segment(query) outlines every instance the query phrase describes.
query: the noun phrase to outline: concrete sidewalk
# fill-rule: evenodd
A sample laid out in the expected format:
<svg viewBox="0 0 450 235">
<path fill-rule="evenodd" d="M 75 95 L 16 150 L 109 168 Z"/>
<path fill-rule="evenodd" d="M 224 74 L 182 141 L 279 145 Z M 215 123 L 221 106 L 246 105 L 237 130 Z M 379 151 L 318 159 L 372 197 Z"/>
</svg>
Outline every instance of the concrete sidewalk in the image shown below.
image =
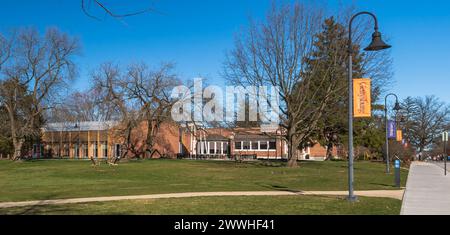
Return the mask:
<svg viewBox="0 0 450 235">
<path fill-rule="evenodd" d="M 433 163 L 415 162 L 411 165 L 401 213 L 403 215 L 450 215 L 450 175 L 444 176 L 444 171 L 442 167 Z"/>
<path fill-rule="evenodd" d="M 53 205 L 70 204 L 80 203 L 101 202 L 127 200 L 145 200 L 154 199 L 177 198 L 204 197 L 234 196 L 300 196 L 304 195 L 319 196 L 348 196 L 348 191 L 316 191 L 300 192 L 278 191 L 262 191 L 260 192 L 200 192 L 184 193 L 162 194 L 149 195 L 131 196 L 94 197 L 90 198 L 64 199 L 50 200 L 36 201 L 10 202 L 0 203 L 0 208 L 24 207 L 33 206 Z M 371 197 L 392 198 L 400 200 L 402 199 L 404 192 L 403 190 L 380 190 L 376 191 L 358 191 L 354 193 L 358 196 Z"/>
</svg>

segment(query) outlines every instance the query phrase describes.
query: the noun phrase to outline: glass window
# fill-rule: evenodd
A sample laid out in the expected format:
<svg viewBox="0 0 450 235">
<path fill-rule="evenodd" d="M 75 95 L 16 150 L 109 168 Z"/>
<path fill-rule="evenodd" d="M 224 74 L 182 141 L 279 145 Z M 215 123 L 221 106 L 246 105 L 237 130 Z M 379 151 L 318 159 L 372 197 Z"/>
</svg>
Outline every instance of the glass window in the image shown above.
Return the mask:
<svg viewBox="0 0 450 235">
<path fill-rule="evenodd" d="M 229 152 L 228 153 L 229 145 L 228 143 L 224 143 L 223 147 L 224 146 L 223 152 L 224 154 L 228 154 Z"/>
<path fill-rule="evenodd" d="M 258 141 L 252 141 L 252 145 L 250 146 L 252 146 L 252 150 L 259 150 L 259 146 Z"/>
<path fill-rule="evenodd" d="M 237 150 L 241 150 L 242 148 L 242 142 L 238 141 L 236 142 L 235 143 L 235 149 Z"/>
<path fill-rule="evenodd" d="M 269 149 L 272 150 L 276 150 L 276 141 L 270 141 L 269 144 Z"/>
<path fill-rule="evenodd" d="M 243 149 L 245 150 L 249 150 L 250 148 L 250 142 L 248 141 L 244 141 L 243 144 Z"/>
<path fill-rule="evenodd" d="M 107 144 L 103 144 L 102 149 L 103 147 L 103 157 L 106 158 L 108 157 L 108 148 Z"/>
<path fill-rule="evenodd" d="M 89 145 L 85 144 L 83 146 L 83 156 L 84 158 L 88 158 L 88 146 Z"/>
<path fill-rule="evenodd" d="M 267 141 L 261 141 L 260 144 L 260 150 L 267 150 L 268 148 L 268 146 Z"/>
<path fill-rule="evenodd" d="M 215 154 L 215 142 L 210 142 L 208 143 L 209 145 L 209 154 Z"/>
<path fill-rule="evenodd" d="M 217 142 L 216 154 L 221 154 L 222 148 L 222 144 L 224 143 L 220 142 Z"/>
</svg>

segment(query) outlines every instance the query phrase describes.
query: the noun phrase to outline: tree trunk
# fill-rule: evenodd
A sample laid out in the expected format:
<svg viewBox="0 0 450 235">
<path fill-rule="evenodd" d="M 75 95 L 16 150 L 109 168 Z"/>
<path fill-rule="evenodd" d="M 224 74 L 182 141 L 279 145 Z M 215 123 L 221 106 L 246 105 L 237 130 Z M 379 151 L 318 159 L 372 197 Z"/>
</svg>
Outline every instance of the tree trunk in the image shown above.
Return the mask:
<svg viewBox="0 0 450 235">
<path fill-rule="evenodd" d="M 294 135 L 289 135 L 288 138 L 288 167 L 295 168 L 293 167 L 298 167 L 298 163 L 297 160 L 298 160 L 296 152 L 298 147 L 298 144 L 296 140 L 295 142 L 295 138 Z"/>
<path fill-rule="evenodd" d="M 333 157 L 332 153 L 333 151 L 333 144 L 331 143 L 329 143 L 327 147 L 326 157 L 325 161 L 328 161 L 332 159 Z"/>
<path fill-rule="evenodd" d="M 148 124 L 147 128 L 146 145 L 145 158 L 153 158 L 154 153 L 155 151 L 154 146 L 155 144 L 154 139 L 157 132 L 159 128 L 159 122 L 155 121 L 152 121 L 152 119 L 149 119 L 147 120 Z M 154 124 L 153 122 L 158 122 Z"/>
<path fill-rule="evenodd" d="M 22 147 L 24 143 L 24 141 L 22 140 L 14 140 L 13 142 L 14 148 L 14 152 L 13 161 L 15 161 L 19 160 L 22 154 L 21 149 L 22 151 Z"/>
</svg>

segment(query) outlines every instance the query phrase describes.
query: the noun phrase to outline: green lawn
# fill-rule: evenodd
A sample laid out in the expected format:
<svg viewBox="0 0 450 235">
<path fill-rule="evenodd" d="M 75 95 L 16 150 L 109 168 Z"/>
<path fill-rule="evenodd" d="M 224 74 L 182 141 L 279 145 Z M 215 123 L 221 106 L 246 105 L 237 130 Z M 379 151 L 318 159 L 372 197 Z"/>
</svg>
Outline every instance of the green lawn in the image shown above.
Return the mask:
<svg viewBox="0 0 450 235">
<path fill-rule="evenodd" d="M 23 162 L 0 161 L 0 202 L 13 201 L 56 199 L 103 196 L 115 196 L 186 192 L 227 191 L 313 190 L 347 190 L 347 162 L 307 162 L 301 163 L 301 167 L 293 169 L 284 167 L 284 163 L 272 163 L 268 165 L 262 162 L 250 163 L 216 162 L 177 160 L 159 160 L 137 161 L 123 163 L 116 167 L 104 165 L 94 169 L 88 161 L 51 160 L 47 161 Z M 355 162 L 355 190 L 393 189 L 394 175 L 385 175 L 384 164 L 365 162 Z M 402 171 L 403 186 L 406 179 L 406 171 Z"/>
<path fill-rule="evenodd" d="M 359 198 L 359 203 L 350 203 L 344 199 L 338 197 L 302 196 L 279 196 L 275 197 L 263 196 L 257 197 L 207 197 L 175 199 L 144 200 L 95 203 L 32 207 L 20 208 L 0 209 L 0 214 L 21 215 L 35 214 L 48 215 L 157 215 L 236 215 L 234 214 L 243 215 L 400 215 L 401 200 L 378 198 Z"/>
</svg>

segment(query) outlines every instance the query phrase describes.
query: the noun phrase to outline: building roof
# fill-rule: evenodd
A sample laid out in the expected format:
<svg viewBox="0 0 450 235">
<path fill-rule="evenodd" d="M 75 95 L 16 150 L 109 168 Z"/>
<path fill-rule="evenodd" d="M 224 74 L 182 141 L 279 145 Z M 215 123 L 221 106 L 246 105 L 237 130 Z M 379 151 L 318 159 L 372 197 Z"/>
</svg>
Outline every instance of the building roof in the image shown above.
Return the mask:
<svg viewBox="0 0 450 235">
<path fill-rule="evenodd" d="M 108 121 L 106 122 L 74 122 L 54 123 L 50 123 L 44 126 L 43 130 L 46 132 L 57 132 L 84 131 L 102 131 L 111 129 L 114 126 L 118 124 L 117 122 L 113 121 Z"/>
</svg>

